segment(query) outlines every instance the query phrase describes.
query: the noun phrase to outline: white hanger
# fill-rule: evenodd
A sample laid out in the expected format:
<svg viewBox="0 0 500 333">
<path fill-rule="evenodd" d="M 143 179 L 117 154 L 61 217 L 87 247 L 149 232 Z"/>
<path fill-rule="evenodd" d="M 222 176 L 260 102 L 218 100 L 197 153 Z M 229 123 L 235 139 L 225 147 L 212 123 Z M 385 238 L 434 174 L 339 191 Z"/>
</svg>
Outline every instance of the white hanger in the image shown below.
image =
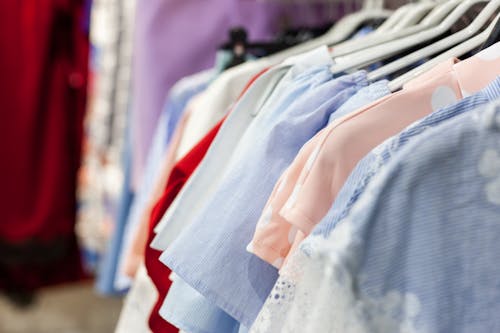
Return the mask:
<svg viewBox="0 0 500 333">
<path fill-rule="evenodd" d="M 392 11 L 380 8 L 380 9 L 361 10 L 355 13 L 349 15 L 343 18 L 336 23 L 332 29 L 325 34 L 325 40 L 327 40 L 326 44 L 331 45 L 337 44 L 345 40 L 355 32 L 363 23 L 373 19 L 388 18 L 392 13 Z"/>
<path fill-rule="evenodd" d="M 416 68 L 395 79 L 387 84 L 391 92 L 399 90 L 403 85 L 424 73 L 431 69 L 440 63 L 449 59 L 459 57 L 471 51 L 480 47 L 488 38 L 500 18 L 500 14 L 497 14 L 495 18 L 484 31 L 470 39 L 458 45 L 446 52 Z"/>
<path fill-rule="evenodd" d="M 371 19 L 386 18 L 392 14 L 392 11 L 383 9 L 377 9 L 373 10 L 362 10 L 352 14 L 347 15 L 338 21 L 335 26 L 323 35 L 311 40 L 305 42 L 282 51 L 264 58 L 257 60 L 267 64 L 269 66 L 278 63 L 291 56 L 310 51 L 316 48 L 328 45 L 337 44 L 343 41 L 350 36 L 365 22 Z"/>
<path fill-rule="evenodd" d="M 362 10 L 367 10 L 378 9 L 382 9 L 384 6 L 384 0 L 364 0 L 363 3 L 361 11 Z"/>
<path fill-rule="evenodd" d="M 463 1 L 461 0 L 450 0 L 438 5 L 417 25 L 399 30 L 386 32 L 381 34 L 377 32 L 352 40 L 344 42 L 335 46 L 331 53 L 332 57 L 336 57 L 348 54 L 387 42 L 418 33 L 418 32 L 430 29 L 438 24 L 454 9 Z"/>
<path fill-rule="evenodd" d="M 434 26 L 442 21 L 442 19 L 462 2 L 462 0 L 436 0 L 439 4 L 435 8 L 435 9 L 428 14 L 421 22 L 421 24 L 429 24 Z M 441 16 L 441 12 L 445 12 L 444 16 Z"/>
<path fill-rule="evenodd" d="M 395 10 L 394 13 L 377 28 L 374 33 L 383 33 L 392 30 L 395 25 L 410 11 L 416 6 L 412 3 L 408 4 L 404 5 Z"/>
<path fill-rule="evenodd" d="M 401 39 L 376 46 L 351 54 L 341 57 L 335 59 L 337 63 L 333 65 L 331 70 L 335 74 L 341 73 L 347 70 L 356 68 L 373 63 L 394 55 L 419 44 L 437 37 L 445 33 L 476 3 L 485 2 L 485 0 L 464 0 L 461 4 L 456 7 L 443 21 L 442 23 L 435 27 Z M 483 10 L 486 10 L 486 7 L 493 7 L 498 8 L 498 0 L 491 0 Z"/>
<path fill-rule="evenodd" d="M 392 13 L 392 11 L 383 9 L 376 9 L 374 10 L 362 10 L 344 17 L 337 22 L 334 27 L 323 35 L 314 39 L 305 42 L 282 51 L 259 60 L 257 61 L 264 61 L 269 65 L 278 63 L 291 56 L 310 51 L 311 50 L 326 45 L 338 44 L 350 36 L 365 22 L 371 19 L 384 18 L 389 17 Z"/>
<path fill-rule="evenodd" d="M 423 1 L 416 4 L 414 8 L 406 15 L 401 18 L 391 30 L 396 30 L 408 27 L 413 26 L 417 23 L 434 8 L 439 4 L 435 1 Z"/>
<path fill-rule="evenodd" d="M 369 81 L 374 81 L 384 77 L 417 62 L 418 61 L 448 49 L 453 46 L 476 35 L 483 27 L 493 15 L 497 12 L 500 5 L 500 0 L 498 0 L 494 0 L 480 12 L 477 16 L 467 28 L 414 52 L 405 56 L 369 73 L 367 77 Z M 497 5 L 495 8 L 494 4 L 496 1 Z"/>
</svg>

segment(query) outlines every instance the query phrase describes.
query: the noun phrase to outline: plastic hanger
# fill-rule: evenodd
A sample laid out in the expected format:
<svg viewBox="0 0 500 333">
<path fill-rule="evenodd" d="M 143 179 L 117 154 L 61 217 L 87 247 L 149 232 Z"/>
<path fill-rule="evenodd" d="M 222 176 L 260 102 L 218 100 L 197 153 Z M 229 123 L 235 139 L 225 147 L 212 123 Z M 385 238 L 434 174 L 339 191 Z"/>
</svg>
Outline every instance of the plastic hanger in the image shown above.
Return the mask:
<svg viewBox="0 0 500 333">
<path fill-rule="evenodd" d="M 219 50 L 225 50 L 231 53 L 231 59 L 226 65 L 224 70 L 238 65 L 243 63 L 252 55 L 258 57 L 271 55 L 288 49 L 305 41 L 304 38 L 310 37 L 307 35 L 312 35 L 320 33 L 324 33 L 325 29 L 323 28 L 308 29 L 304 28 L 284 31 L 283 35 L 272 41 L 249 41 L 247 30 L 243 27 L 232 27 L 228 33 L 228 41 L 219 46 Z"/>
<path fill-rule="evenodd" d="M 485 0 L 465 0 L 455 8 L 438 26 L 401 39 L 376 46 L 351 54 L 341 57 L 335 59 L 337 63 L 330 68 L 334 74 L 338 74 L 350 69 L 358 68 L 387 58 L 415 46 L 438 37 L 446 32 L 474 5 L 478 3 L 485 2 Z M 491 0 L 483 10 L 490 10 L 492 7 L 498 9 L 499 0 Z"/>
<path fill-rule="evenodd" d="M 393 14 L 375 30 L 376 35 L 377 34 L 382 33 L 389 31 L 391 31 L 394 27 L 407 13 L 413 9 L 415 5 L 413 3 L 409 3 L 409 4 L 404 5 L 395 10 Z"/>
<path fill-rule="evenodd" d="M 396 39 L 415 34 L 421 31 L 427 30 L 437 25 L 454 9 L 463 1 L 461 0 L 451 0 L 437 5 L 422 21 L 422 22 L 414 26 L 394 31 L 391 31 L 380 34 L 376 32 L 357 39 L 344 42 L 335 46 L 331 53 L 332 57 L 336 57 L 348 54 L 387 42 L 396 40 Z"/>
<path fill-rule="evenodd" d="M 376 19 L 385 19 L 389 17 L 392 13 L 392 11 L 386 10 L 381 8 L 379 9 L 363 10 L 349 15 L 342 19 L 336 24 L 334 26 L 325 36 L 326 44 L 331 45 L 337 44 L 345 40 L 354 34 L 359 27 L 363 25 L 363 23 Z"/>
<path fill-rule="evenodd" d="M 480 47 L 488 38 L 491 34 L 495 27 L 499 22 L 500 18 L 500 14 L 497 14 L 495 18 L 484 31 L 470 39 L 458 45 L 446 52 L 397 78 L 389 82 L 388 86 L 391 92 L 399 90 L 403 85 L 431 69 L 440 63 L 449 59 L 459 57 Z"/>
<path fill-rule="evenodd" d="M 314 39 L 289 48 L 277 53 L 259 60 L 257 60 L 269 66 L 278 63 L 291 56 L 310 51 L 311 50 L 326 45 L 337 44 L 349 37 L 365 22 L 376 19 L 381 19 L 389 17 L 392 13 L 392 11 L 383 9 L 380 1 L 371 1 L 367 0 L 364 7 L 373 9 L 363 9 L 355 13 L 346 16 L 338 21 L 333 28 L 328 31 L 324 35 Z M 366 3 L 371 4 L 376 4 L 376 6 L 371 5 L 367 7 Z"/>
<path fill-rule="evenodd" d="M 416 3 L 415 7 L 406 15 L 401 18 L 395 25 L 392 30 L 396 30 L 413 26 L 417 23 L 421 21 L 423 17 L 424 17 L 434 8 L 439 4 L 435 1 L 421 1 L 423 2 Z"/>
<path fill-rule="evenodd" d="M 494 0 L 483 9 L 467 28 L 459 31 L 454 34 L 447 37 L 412 53 L 405 56 L 369 73 L 367 77 L 370 81 L 378 80 L 401 69 L 405 68 L 421 60 L 438 53 L 446 50 L 459 43 L 472 37 L 477 34 L 498 10 L 498 6 L 500 6 L 500 0 Z M 495 1 L 497 2 L 497 7 L 494 6 Z"/>
<path fill-rule="evenodd" d="M 384 8 L 384 0 L 364 0 L 362 10 L 380 9 Z"/>
<path fill-rule="evenodd" d="M 424 25 L 426 24 L 434 26 L 441 22 L 444 17 L 448 14 L 460 4 L 461 4 L 463 0 L 435 0 L 439 3 L 428 15 L 424 17 L 420 23 Z"/>
<path fill-rule="evenodd" d="M 386 19 L 392 15 L 392 11 L 384 9 L 382 0 L 365 0 L 361 10 L 346 16 L 339 21 L 325 36 L 325 40 L 327 40 L 327 45 L 334 45 L 344 41 L 355 33 L 358 28 L 363 25 L 363 23 L 373 20 L 380 19 Z"/>
</svg>

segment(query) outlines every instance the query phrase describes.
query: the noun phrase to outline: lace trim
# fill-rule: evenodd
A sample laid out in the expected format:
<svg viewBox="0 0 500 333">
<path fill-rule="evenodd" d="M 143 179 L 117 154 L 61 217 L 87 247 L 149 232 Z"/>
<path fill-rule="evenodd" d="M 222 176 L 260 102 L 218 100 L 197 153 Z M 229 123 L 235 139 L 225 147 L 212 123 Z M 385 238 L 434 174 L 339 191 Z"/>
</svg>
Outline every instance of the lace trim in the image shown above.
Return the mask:
<svg viewBox="0 0 500 333">
<path fill-rule="evenodd" d="M 251 333 L 294 332 L 316 333 L 321 332 L 356 333 L 363 332 L 378 333 L 393 332 L 418 333 L 415 322 L 421 307 L 419 300 L 413 293 L 401 293 L 395 290 L 384 293 L 369 295 L 359 292 L 358 287 L 360 283 L 356 257 L 356 240 L 352 238 L 349 223 L 344 223 L 336 229 L 329 244 L 319 238 L 315 240 L 320 247 L 329 245 L 330 251 L 317 251 L 315 256 L 309 257 L 300 251 L 296 252 L 282 272 L 258 317 L 251 328 Z M 336 242 L 335 249 L 331 248 Z"/>
</svg>

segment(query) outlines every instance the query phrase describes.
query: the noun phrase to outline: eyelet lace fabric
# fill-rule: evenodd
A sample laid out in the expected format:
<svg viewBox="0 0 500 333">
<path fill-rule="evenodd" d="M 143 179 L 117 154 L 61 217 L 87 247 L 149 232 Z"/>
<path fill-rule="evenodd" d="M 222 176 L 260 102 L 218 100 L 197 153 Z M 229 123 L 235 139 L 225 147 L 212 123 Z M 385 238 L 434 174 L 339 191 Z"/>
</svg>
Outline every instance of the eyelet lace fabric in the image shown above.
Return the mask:
<svg viewBox="0 0 500 333">
<path fill-rule="evenodd" d="M 251 333 L 292 332 L 363 332 L 362 325 L 353 311 L 356 307 L 356 298 L 353 293 L 354 281 L 352 271 L 353 265 L 348 264 L 347 252 L 340 251 L 334 256 L 328 255 L 334 252 L 317 251 L 318 246 L 326 248 L 325 240 L 320 237 L 315 237 L 308 242 L 316 249 L 308 249 L 314 255 L 310 257 L 300 250 L 294 253 L 282 270 L 280 277 L 252 328 Z M 348 223 L 343 223 L 332 232 L 332 236 L 338 235 L 342 239 L 338 242 L 332 242 L 337 248 L 344 247 L 348 250 L 347 241 L 344 237 L 348 227 Z"/>
<path fill-rule="evenodd" d="M 250 331 L 252 333 L 262 333 L 279 332 L 283 331 L 284 326 L 295 299 L 296 283 L 301 280 L 304 273 L 305 273 L 304 266 L 308 259 L 302 251 L 296 251 L 289 259 L 287 263 L 280 271 L 280 276 L 273 289 L 270 293 L 266 302 L 254 323 Z"/>
<path fill-rule="evenodd" d="M 315 333 L 319 332 L 352 333 L 376 333 L 395 332 L 418 333 L 415 322 L 421 306 L 417 297 L 410 293 L 404 293 L 394 290 L 384 293 L 368 295 L 359 291 L 362 274 L 358 274 L 359 240 L 352 238 L 350 223 L 347 219 L 332 232 L 331 241 L 327 247 L 324 240 L 316 239 L 319 246 L 324 248 L 314 256 L 309 257 L 300 251 L 296 252 L 282 271 L 279 279 L 251 329 L 251 333 L 294 332 Z"/>
<path fill-rule="evenodd" d="M 280 277 L 251 329 L 250 333 L 274 333 L 279 332 L 290 333 L 294 332 L 309 333 L 327 332 L 336 333 L 380 333 L 393 332 L 418 333 L 415 323 L 421 307 L 419 299 L 413 294 L 391 290 L 384 292 L 376 292 L 372 290 L 370 294 L 362 291 L 363 275 L 361 269 L 363 257 L 362 224 L 354 223 L 358 213 L 370 208 L 369 205 L 374 203 L 375 191 L 379 186 L 380 178 L 376 177 L 350 214 L 334 228 L 328 238 L 320 236 L 310 236 L 302 246 L 302 250 L 294 253 L 280 272 Z"/>
<path fill-rule="evenodd" d="M 456 118 L 427 133 L 400 153 L 411 159 L 402 158 L 388 165 L 384 162 L 410 137 L 424 131 L 426 127 L 408 127 L 409 133 L 396 142 L 391 141 L 384 151 L 375 148 L 374 167 L 354 193 L 360 196 L 331 229 L 330 233 L 309 236 L 281 269 L 278 281 L 251 329 L 252 333 L 297 332 L 383 333 L 388 332 L 497 332 L 499 327 L 496 305 L 499 298 L 498 270 L 493 257 L 497 252 L 498 217 L 500 202 L 500 156 L 499 143 L 500 113 L 498 103 L 467 113 L 455 114 Z M 421 189 L 420 198 L 412 197 L 413 206 L 395 197 L 408 184 Z M 455 202 L 438 193 L 451 191 L 449 186 L 461 177 L 465 179 L 456 184 Z M 440 205 L 436 211 L 420 210 L 418 215 L 407 214 L 411 209 L 414 213 L 417 199 L 418 207 Z M 444 113 L 423 123 L 433 127 L 449 117 Z M 449 212 L 450 219 L 443 219 L 442 211 Z M 463 105 L 475 105 L 474 99 Z M 443 152 L 448 152 L 447 159 L 442 159 Z M 411 195 L 418 195 L 420 191 L 414 190 Z M 412 242 L 406 242 L 409 236 L 413 236 Z M 454 209 L 461 211 L 455 215 Z"/>
<path fill-rule="evenodd" d="M 321 318 L 331 316 L 333 298 L 346 301 L 349 297 L 336 295 L 340 292 L 336 290 L 330 280 L 335 275 L 345 283 L 349 280 L 347 272 L 340 268 L 340 257 L 337 258 L 337 272 L 334 274 L 335 269 L 327 264 L 332 262 L 327 254 L 346 246 L 349 240 L 348 227 L 349 221 L 339 224 L 339 228 L 334 228 L 330 238 L 326 239 L 321 235 L 311 235 L 301 245 L 299 250 L 290 255 L 286 263 L 280 271 L 280 276 L 252 327 L 250 333 L 293 332 L 323 332 L 332 320 L 321 322 Z M 371 165 L 371 169 L 367 171 L 368 176 L 360 186 L 362 191 L 376 173 L 384 164 L 385 160 L 381 148 L 377 147 L 373 152 L 375 157 Z M 344 324 L 336 323 L 340 326 L 332 327 L 327 331 L 338 332 L 347 332 Z M 322 309 L 318 307 L 323 296 L 325 305 Z M 349 214 L 346 210 L 342 215 L 341 220 Z M 339 305 L 347 308 L 347 304 Z M 388 155 L 393 150 L 388 149 Z M 352 332 L 362 332 L 356 329 Z M 355 196 L 356 200 L 360 193 Z M 354 204 L 350 202 L 349 207 Z"/>
</svg>

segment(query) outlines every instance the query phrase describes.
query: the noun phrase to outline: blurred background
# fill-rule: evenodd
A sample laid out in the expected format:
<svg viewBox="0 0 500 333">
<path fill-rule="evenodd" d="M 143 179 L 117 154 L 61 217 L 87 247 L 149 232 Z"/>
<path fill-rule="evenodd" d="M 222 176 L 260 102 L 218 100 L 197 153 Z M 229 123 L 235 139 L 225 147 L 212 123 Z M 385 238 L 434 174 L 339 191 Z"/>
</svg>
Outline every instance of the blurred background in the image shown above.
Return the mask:
<svg viewBox="0 0 500 333">
<path fill-rule="evenodd" d="M 228 68 L 252 58 L 261 57 L 317 37 L 329 30 L 338 19 L 361 8 L 363 1 L 351 0 L 203 0 L 3 0 L 0 5 L 0 98 L 2 105 L 0 124 L 0 213 L 0 333 L 101 333 L 114 331 L 121 310 L 122 298 L 130 287 L 132 281 L 118 272 L 126 224 L 141 184 L 151 171 L 146 169 L 148 152 L 151 148 L 156 127 L 172 87 L 182 78 L 209 68 Z M 234 50 L 235 43 L 242 40 L 262 46 L 255 52 L 242 55 Z M 385 1 L 385 8 L 394 8 L 404 1 Z"/>
</svg>

